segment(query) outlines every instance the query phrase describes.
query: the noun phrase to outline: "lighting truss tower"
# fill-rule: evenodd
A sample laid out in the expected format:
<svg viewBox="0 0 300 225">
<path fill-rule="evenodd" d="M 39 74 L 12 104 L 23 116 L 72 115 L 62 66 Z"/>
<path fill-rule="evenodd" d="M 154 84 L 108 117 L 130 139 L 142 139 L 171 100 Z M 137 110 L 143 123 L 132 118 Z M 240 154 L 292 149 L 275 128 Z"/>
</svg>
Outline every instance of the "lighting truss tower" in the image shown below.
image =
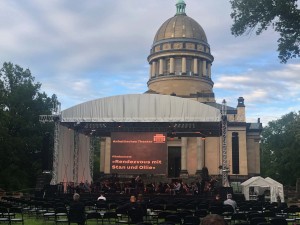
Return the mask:
<svg viewBox="0 0 300 225">
<path fill-rule="evenodd" d="M 229 169 L 227 165 L 227 108 L 225 98 L 222 103 L 221 116 L 222 114 L 222 185 L 223 187 L 227 187 L 231 186 L 229 184 L 228 177 Z"/>
<path fill-rule="evenodd" d="M 50 122 L 54 122 L 54 145 L 53 160 L 52 177 L 51 184 L 57 184 L 58 157 L 59 139 L 59 127 L 61 115 L 61 104 L 56 100 L 53 105 L 52 112 L 52 114 L 50 115 L 40 115 L 39 117 L 39 121 L 42 123 Z"/>
<path fill-rule="evenodd" d="M 90 155 L 89 159 L 90 167 L 90 172 L 92 178 L 93 176 L 94 164 L 94 160 L 95 144 L 95 139 L 96 139 L 94 135 L 91 132 L 90 143 Z"/>
</svg>

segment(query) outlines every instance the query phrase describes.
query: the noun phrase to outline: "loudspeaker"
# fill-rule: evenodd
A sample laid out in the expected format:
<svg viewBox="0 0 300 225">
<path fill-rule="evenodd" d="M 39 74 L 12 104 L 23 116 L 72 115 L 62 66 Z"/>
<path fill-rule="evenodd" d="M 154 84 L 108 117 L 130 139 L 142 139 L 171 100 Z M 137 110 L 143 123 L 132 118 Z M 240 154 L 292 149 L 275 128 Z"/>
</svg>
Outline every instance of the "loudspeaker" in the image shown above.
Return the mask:
<svg viewBox="0 0 300 225">
<path fill-rule="evenodd" d="M 41 150 L 42 158 L 42 170 L 45 171 L 51 171 L 52 169 L 52 155 L 50 149 L 50 133 L 48 132 L 47 131 L 44 135 L 42 143 L 42 152 Z"/>
</svg>

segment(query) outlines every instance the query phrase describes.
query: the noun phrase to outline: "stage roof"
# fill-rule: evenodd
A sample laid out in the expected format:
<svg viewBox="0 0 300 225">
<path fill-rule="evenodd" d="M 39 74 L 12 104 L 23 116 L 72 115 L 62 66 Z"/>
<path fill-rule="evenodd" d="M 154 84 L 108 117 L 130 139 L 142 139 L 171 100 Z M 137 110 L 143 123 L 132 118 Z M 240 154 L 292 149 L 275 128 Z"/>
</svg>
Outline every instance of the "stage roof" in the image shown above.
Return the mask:
<svg viewBox="0 0 300 225">
<path fill-rule="evenodd" d="M 221 117 L 220 110 L 205 104 L 192 100 L 168 95 L 150 94 L 131 94 L 127 95 L 122 95 L 102 98 L 86 102 L 67 109 L 62 111 L 60 119 L 61 123 L 94 123 L 129 122 L 147 122 L 154 123 L 161 122 L 165 123 L 176 122 L 202 122 L 213 123 L 221 121 Z"/>
<path fill-rule="evenodd" d="M 87 135 L 108 136 L 113 132 L 165 132 L 171 137 L 183 137 L 194 136 L 198 137 L 221 136 L 221 117 L 220 110 L 208 105 L 192 100 L 173 96 L 154 94 L 131 94 L 129 95 L 122 95 L 102 98 L 86 102 L 64 110 L 59 118 L 61 125 L 68 127 L 70 129 L 75 129 L 79 132 Z"/>
</svg>

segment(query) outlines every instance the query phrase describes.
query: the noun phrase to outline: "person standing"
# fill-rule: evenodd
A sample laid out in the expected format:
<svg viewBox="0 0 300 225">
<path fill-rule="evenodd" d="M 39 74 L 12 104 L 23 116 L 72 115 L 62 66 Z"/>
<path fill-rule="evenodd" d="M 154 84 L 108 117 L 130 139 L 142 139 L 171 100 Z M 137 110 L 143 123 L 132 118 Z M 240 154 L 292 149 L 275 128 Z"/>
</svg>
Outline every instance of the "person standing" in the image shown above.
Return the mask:
<svg viewBox="0 0 300 225">
<path fill-rule="evenodd" d="M 80 195 L 77 193 L 76 192 L 73 196 L 73 200 L 70 204 L 69 215 L 68 214 L 69 222 L 78 223 L 78 225 L 84 225 L 85 223 L 86 218 L 85 215 L 85 208 L 84 203 L 80 201 Z"/>
</svg>

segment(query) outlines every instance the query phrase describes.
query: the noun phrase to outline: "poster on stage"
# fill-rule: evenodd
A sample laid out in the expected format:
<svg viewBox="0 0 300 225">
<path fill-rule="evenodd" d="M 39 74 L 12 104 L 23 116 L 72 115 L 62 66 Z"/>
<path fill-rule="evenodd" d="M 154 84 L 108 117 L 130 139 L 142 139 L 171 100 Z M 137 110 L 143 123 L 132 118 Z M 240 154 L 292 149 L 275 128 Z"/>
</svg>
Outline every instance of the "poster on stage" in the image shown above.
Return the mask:
<svg viewBox="0 0 300 225">
<path fill-rule="evenodd" d="M 167 142 L 165 133 L 143 132 L 139 133 L 131 132 L 113 132 L 111 135 L 111 173 L 126 174 L 166 174 L 167 166 L 166 164 L 167 160 Z"/>
</svg>

